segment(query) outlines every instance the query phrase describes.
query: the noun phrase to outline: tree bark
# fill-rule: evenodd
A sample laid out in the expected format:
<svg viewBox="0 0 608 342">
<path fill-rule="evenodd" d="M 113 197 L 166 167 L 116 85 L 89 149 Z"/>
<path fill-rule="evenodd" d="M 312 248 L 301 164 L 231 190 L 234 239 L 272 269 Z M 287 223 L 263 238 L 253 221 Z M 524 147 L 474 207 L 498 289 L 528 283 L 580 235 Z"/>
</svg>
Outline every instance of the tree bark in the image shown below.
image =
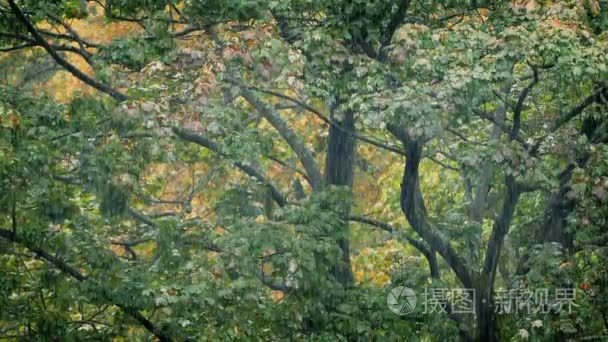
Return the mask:
<svg viewBox="0 0 608 342">
<path fill-rule="evenodd" d="M 495 221 L 491 237 L 487 247 L 483 271 L 476 283 L 476 302 L 477 336 L 479 341 L 498 341 L 496 325 L 496 316 L 493 304 L 493 290 L 498 266 L 498 262 L 505 238 L 508 232 L 515 210 L 519 196 L 519 192 L 515 185 L 515 181 L 512 176 L 507 176 L 507 193 L 504 200 L 502 212 L 499 218 Z"/>
<path fill-rule="evenodd" d="M 476 287 L 476 298 L 475 305 L 476 303 L 477 337 L 477 341 L 484 342 L 498 342 L 498 338 L 496 326 L 496 315 L 494 311 L 492 296 L 492 288 L 494 287 L 482 282 Z"/>
<path fill-rule="evenodd" d="M 403 143 L 406 153 L 406 158 L 401 187 L 400 201 L 401 209 L 413 230 L 428 244 L 432 251 L 437 251 L 448 264 L 466 288 L 472 288 L 473 284 L 471 270 L 464 259 L 459 255 L 450 243 L 448 239 L 428 221 L 428 215 L 420 187 L 419 178 L 419 165 L 421 160 L 423 147 L 423 142 L 419 140 L 412 140 L 403 128 L 393 124 L 388 124 L 387 129 Z"/>
<path fill-rule="evenodd" d="M 354 119 L 354 113 L 348 110 L 341 121 L 338 121 L 339 126 L 347 130 L 340 129 L 333 125 L 330 127 L 327 148 L 326 158 L 325 181 L 327 185 L 332 185 L 352 187 L 353 183 L 353 176 L 354 154 L 355 141 L 353 136 L 347 132 L 355 130 Z M 349 232 L 349 224 L 346 218 L 338 230 L 339 239 L 338 244 L 342 253 L 341 258 L 335 266 L 333 272 L 338 282 L 344 285 L 348 285 L 352 284 L 354 280 L 350 261 L 349 240 L 348 236 Z M 350 213 L 350 207 L 346 212 L 344 217 L 348 217 Z"/>
</svg>

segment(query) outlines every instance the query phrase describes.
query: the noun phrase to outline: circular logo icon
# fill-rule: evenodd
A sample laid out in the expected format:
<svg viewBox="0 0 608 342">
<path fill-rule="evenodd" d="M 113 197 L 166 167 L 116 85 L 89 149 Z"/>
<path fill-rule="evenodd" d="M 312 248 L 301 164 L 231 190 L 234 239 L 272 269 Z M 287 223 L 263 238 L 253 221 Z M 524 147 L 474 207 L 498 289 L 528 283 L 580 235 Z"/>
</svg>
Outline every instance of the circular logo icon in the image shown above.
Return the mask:
<svg viewBox="0 0 608 342">
<path fill-rule="evenodd" d="M 400 315 L 404 315 L 409 314 L 413 312 L 416 306 L 417 302 L 417 298 L 415 293 L 412 289 L 403 286 L 399 286 L 392 289 L 389 293 L 387 297 L 387 304 L 390 310 L 394 313 Z"/>
</svg>

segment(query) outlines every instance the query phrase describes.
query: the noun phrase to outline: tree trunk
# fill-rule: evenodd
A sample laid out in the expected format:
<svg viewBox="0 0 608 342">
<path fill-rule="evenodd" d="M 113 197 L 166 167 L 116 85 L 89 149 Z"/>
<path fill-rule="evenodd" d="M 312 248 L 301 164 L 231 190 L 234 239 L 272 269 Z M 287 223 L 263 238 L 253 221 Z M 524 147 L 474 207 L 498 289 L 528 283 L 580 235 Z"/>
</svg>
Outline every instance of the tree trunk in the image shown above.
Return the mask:
<svg viewBox="0 0 608 342">
<path fill-rule="evenodd" d="M 354 113 L 350 111 L 346 111 L 342 120 L 332 118 L 339 127 L 331 126 L 330 128 L 327 147 L 325 176 L 326 184 L 352 187 L 353 181 L 354 150 L 355 142 L 353 136 L 349 133 L 354 131 Z M 344 285 L 349 285 L 353 283 L 353 277 L 350 260 L 349 243 L 349 227 L 348 220 L 344 220 L 344 223 L 339 227 L 338 236 L 339 234 L 338 244 L 342 252 L 341 258 L 334 267 L 334 275 L 339 282 Z M 350 208 L 348 208 L 346 213 L 344 213 L 345 217 L 349 216 Z"/>
<path fill-rule="evenodd" d="M 565 168 L 559 175 L 559 182 L 560 186 L 559 191 L 551 196 L 549 203 L 545 212 L 545 218 L 537 232 L 535 239 L 536 243 L 555 242 L 559 243 L 567 250 L 572 251 L 574 246 L 574 237 L 572 233 L 567 231 L 567 217 L 574 211 L 576 203 L 574 199 L 569 198 L 565 195 L 571 190 L 570 183 L 574 170 L 577 166 L 581 168 L 586 167 L 590 157 L 589 153 L 585 152 L 579 155 L 578 158 Z M 580 133 L 585 135 L 590 143 L 594 144 L 599 142 L 597 134 L 604 122 L 593 116 L 589 116 L 584 119 L 581 126 Z M 606 106 L 598 108 L 599 117 L 601 117 L 602 110 L 607 110 Z"/>
<path fill-rule="evenodd" d="M 475 301 L 476 307 L 477 335 L 477 341 L 484 342 L 494 342 L 498 340 L 496 325 L 496 316 L 493 305 L 492 292 L 491 287 L 484 284 L 482 284 L 476 288 L 476 297 Z"/>
</svg>

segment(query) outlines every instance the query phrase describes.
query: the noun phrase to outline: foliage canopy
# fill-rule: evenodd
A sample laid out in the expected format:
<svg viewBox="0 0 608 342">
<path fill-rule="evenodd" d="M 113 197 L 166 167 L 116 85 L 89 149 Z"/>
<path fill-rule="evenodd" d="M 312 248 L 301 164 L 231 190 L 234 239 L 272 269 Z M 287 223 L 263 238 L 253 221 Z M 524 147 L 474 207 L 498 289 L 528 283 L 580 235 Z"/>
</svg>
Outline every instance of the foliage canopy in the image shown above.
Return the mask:
<svg viewBox="0 0 608 342">
<path fill-rule="evenodd" d="M 0 0 L 0 339 L 19 340 L 346 340 L 575 340 L 608 336 L 608 205 L 608 2 L 595 0 L 527 1 L 341 0 L 302 1 L 198 0 Z M 395 316 L 386 306 L 387 292 L 397 284 L 413 288 L 464 288 L 474 290 L 475 314 Z M 577 291 L 575 311 L 497 314 L 498 292 L 570 287 Z"/>
</svg>

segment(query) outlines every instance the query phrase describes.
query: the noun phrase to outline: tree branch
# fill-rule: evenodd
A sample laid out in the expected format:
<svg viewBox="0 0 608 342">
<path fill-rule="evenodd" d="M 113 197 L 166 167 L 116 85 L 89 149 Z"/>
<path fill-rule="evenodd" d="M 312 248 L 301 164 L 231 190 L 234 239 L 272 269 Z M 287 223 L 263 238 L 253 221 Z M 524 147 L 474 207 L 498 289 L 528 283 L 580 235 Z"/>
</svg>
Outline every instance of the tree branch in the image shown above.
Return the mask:
<svg viewBox="0 0 608 342">
<path fill-rule="evenodd" d="M 66 31 L 70 33 L 72 40 L 76 41 L 79 46 L 81 52 L 81 56 L 86 60 L 89 65 L 93 64 L 92 56 L 86 49 L 85 43 L 74 29 L 60 18 L 56 16 L 51 13 L 46 14 L 54 21 L 58 23 L 65 28 Z"/>
<path fill-rule="evenodd" d="M 302 170 L 276 157 L 269 155 L 267 155 L 263 156 L 286 168 L 295 172 L 299 174 L 306 179 L 308 177 L 306 173 Z"/>
<path fill-rule="evenodd" d="M 286 198 L 278 189 L 275 185 L 271 183 L 263 173 L 257 169 L 249 165 L 234 160 L 234 165 L 245 173 L 262 183 L 270 187 L 273 200 L 280 206 L 285 206 L 286 202 Z M 194 143 L 204 147 L 223 157 L 227 156 L 222 152 L 220 148 L 216 143 L 196 132 L 180 128 L 174 127 L 173 132 L 180 138 L 186 141 Z"/>
<path fill-rule="evenodd" d="M 486 146 L 486 143 L 484 142 L 474 141 L 469 139 L 463 134 L 455 130 L 448 127 L 446 127 L 445 130 L 450 133 L 451 133 L 459 138 L 463 141 L 469 143 L 470 143 L 481 146 Z"/>
<path fill-rule="evenodd" d="M 308 180 L 311 186 L 315 190 L 319 190 L 323 183 L 323 179 L 319 168 L 311 152 L 295 133 L 279 115 L 275 109 L 265 104 L 248 89 L 243 87 L 241 90 L 241 94 L 256 110 L 263 117 L 273 126 L 292 149 L 298 157 L 304 168 L 308 176 Z"/>
<path fill-rule="evenodd" d="M 404 237 L 406 241 L 423 254 L 427 260 L 429 267 L 430 273 L 432 278 L 436 279 L 440 279 L 440 274 L 435 253 L 422 241 L 417 240 L 409 236 L 405 235 Z M 392 234 L 397 231 L 393 226 L 385 222 L 362 216 L 353 215 L 355 216 L 349 216 L 348 219 L 353 222 L 357 222 L 362 223 L 376 227 L 386 231 Z"/>
<path fill-rule="evenodd" d="M 291 291 L 292 289 L 286 285 L 276 282 L 269 280 L 263 272 L 262 270 L 256 270 L 256 275 L 261 282 L 266 286 L 271 289 L 276 291 L 280 291 L 286 293 Z"/>
<path fill-rule="evenodd" d="M 121 246 L 131 255 L 133 260 L 137 259 L 137 255 L 133 249 L 132 247 L 134 247 L 140 244 L 148 242 L 152 240 L 151 238 L 140 238 L 142 239 L 130 240 L 124 241 L 110 240 L 110 244 Z"/>
<path fill-rule="evenodd" d="M 567 113 L 563 115 L 554 123 L 550 129 L 551 133 L 556 131 L 562 126 L 568 122 L 573 118 L 577 116 L 582 113 L 584 109 L 585 109 L 594 103 L 601 103 L 608 100 L 608 82 L 604 86 L 598 89 L 590 95 L 583 100 L 576 106 Z"/>
<path fill-rule="evenodd" d="M 385 30 L 382 34 L 380 41 L 380 46 L 378 54 L 378 59 L 380 62 L 384 62 L 388 56 L 387 48 L 390 43 L 395 32 L 403 21 L 410 4 L 410 0 L 401 0 L 396 11 L 391 18 Z"/>
<path fill-rule="evenodd" d="M 4 52 L 8 52 L 24 48 L 30 47 L 43 46 L 32 38 L 21 34 L 4 32 L 0 32 L 0 37 L 5 37 L 20 40 L 28 43 L 19 46 L 9 47 L 4 49 L 0 49 L 0 51 Z M 52 44 L 48 43 L 51 48 L 56 51 L 66 51 L 74 53 L 79 55 L 83 57 L 87 62 L 87 63 L 91 64 L 86 55 L 79 49 L 75 47 L 68 45 L 60 45 Z"/>
<path fill-rule="evenodd" d="M 136 220 L 147 225 L 151 227 L 155 227 L 156 225 L 152 219 L 151 219 L 145 215 L 130 207 L 127 210 L 128 214 Z"/>
<path fill-rule="evenodd" d="M 494 178 L 494 168 L 491 161 L 487 161 L 481 168 L 481 172 L 475 191 L 472 203 L 469 210 L 470 216 L 474 222 L 481 224 L 483 219 L 484 209 L 487 204 L 487 199 L 492 179 Z M 508 133 L 508 129 L 504 124 L 504 119 L 506 115 L 508 106 L 504 101 L 498 108 L 497 108 L 492 116 L 494 124 L 490 136 L 490 140 L 494 142 L 498 141 L 503 131 Z M 501 92 L 505 94 L 510 93 L 511 88 L 511 84 L 507 83 L 501 85 Z"/>
<path fill-rule="evenodd" d="M 62 260 L 52 255 L 48 252 L 6 229 L 0 229 L 0 237 L 23 246 L 67 275 L 80 282 L 88 280 L 88 278 L 79 271 Z M 172 340 L 167 334 L 157 327 L 136 309 L 117 303 L 112 303 L 115 305 L 137 321 L 161 341 L 167 342 Z"/>
<path fill-rule="evenodd" d="M 517 188 L 515 178 L 510 175 L 506 175 L 505 180 L 507 191 L 503 203 L 501 214 L 494 222 L 492 233 L 486 249 L 483 271 L 483 276 L 487 277 L 488 285 L 493 286 L 497 268 L 499 255 L 502 248 L 505 236 L 508 232 L 516 207 L 521 192 Z"/>
<path fill-rule="evenodd" d="M 597 89 L 590 95 L 585 98 L 577 105 L 568 112 L 564 114 L 557 119 L 549 129 L 549 133 L 553 133 L 560 129 L 564 125 L 575 117 L 579 115 L 588 107 L 595 103 L 602 104 L 608 103 L 608 81 L 604 86 Z M 535 155 L 539 148 L 542 143 L 549 135 L 547 135 L 540 139 L 531 147 L 530 152 L 531 155 Z"/>
<path fill-rule="evenodd" d="M 513 126 L 510 135 L 510 140 L 515 140 L 518 138 L 519 132 L 521 125 L 521 116 L 523 108 L 524 102 L 534 86 L 538 83 L 539 79 L 538 75 L 538 71 L 536 67 L 532 67 L 534 75 L 533 79 L 528 86 L 526 86 L 520 95 L 514 109 Z"/>
<path fill-rule="evenodd" d="M 465 287 L 470 288 L 473 286 L 470 270 L 466 264 L 465 260 L 460 257 L 446 238 L 429 223 L 426 209 L 420 188 L 419 177 L 419 166 L 422 155 L 423 143 L 420 141 L 410 139 L 406 131 L 400 127 L 390 124 L 387 127 L 389 131 L 403 142 L 406 153 L 406 158 L 401 187 L 401 208 L 411 226 L 425 242 L 440 254 L 459 278 Z"/>
<path fill-rule="evenodd" d="M 120 101 L 124 101 L 128 98 L 126 95 L 107 85 L 99 82 L 90 77 L 63 58 L 46 41 L 40 34 L 31 22 L 26 17 L 20 9 L 15 3 L 14 0 L 7 0 L 12 11 L 20 22 L 25 26 L 28 31 L 34 38 L 39 45 L 44 48 L 51 57 L 61 66 L 77 78 L 96 89 L 105 93 Z"/>
<path fill-rule="evenodd" d="M 30 47 L 36 46 L 35 44 L 27 43 L 19 45 L 4 48 L 0 48 L 0 52 L 9 52 L 24 49 Z"/>
<path fill-rule="evenodd" d="M 312 113 L 324 122 L 361 141 L 385 150 L 401 155 L 405 155 L 405 153 L 399 148 L 369 137 L 359 134 L 352 130 L 350 130 L 335 122 L 329 118 L 319 110 L 296 98 L 272 90 L 251 86 L 244 85 L 233 79 L 227 78 L 227 81 L 240 87 L 244 87 L 251 90 L 275 96 L 276 97 L 284 99 L 291 102 Z"/>
<path fill-rule="evenodd" d="M 430 156 L 426 156 L 426 158 L 439 165 L 447 169 L 452 171 L 459 172 L 460 170 L 459 168 L 452 166 L 449 165 L 439 160 L 434 157 Z"/>
<path fill-rule="evenodd" d="M 597 246 L 603 246 L 607 244 L 608 242 L 608 233 L 605 233 L 601 235 L 592 239 L 586 240 L 581 243 L 582 245 Z"/>
<path fill-rule="evenodd" d="M 43 29 L 37 29 L 38 32 L 42 35 L 43 35 L 58 39 L 63 39 L 71 41 L 72 41 L 76 40 L 70 35 L 48 31 Z M 87 40 L 80 38 L 81 41 L 84 46 L 92 48 L 99 48 L 100 46 L 99 44 L 87 41 Z"/>
</svg>

